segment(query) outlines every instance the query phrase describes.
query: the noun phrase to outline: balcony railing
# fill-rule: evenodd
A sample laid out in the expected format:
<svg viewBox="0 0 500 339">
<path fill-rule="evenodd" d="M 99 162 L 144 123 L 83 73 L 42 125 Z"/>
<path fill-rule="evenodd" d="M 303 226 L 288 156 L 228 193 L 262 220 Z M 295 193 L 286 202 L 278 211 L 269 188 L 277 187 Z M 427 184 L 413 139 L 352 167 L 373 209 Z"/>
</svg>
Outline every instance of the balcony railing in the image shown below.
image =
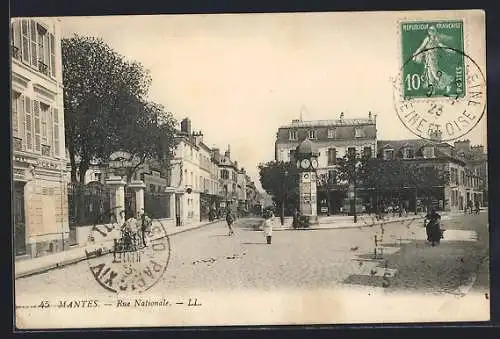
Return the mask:
<svg viewBox="0 0 500 339">
<path fill-rule="evenodd" d="M 50 156 L 50 148 L 51 150 L 50 146 L 46 145 L 42 145 L 41 148 L 41 152 L 43 156 Z"/>
<path fill-rule="evenodd" d="M 41 61 L 40 60 L 38 65 L 39 67 L 39 71 L 45 75 L 49 75 L 49 70 L 48 65 L 47 65 Z"/>
<path fill-rule="evenodd" d="M 13 137 L 13 150 L 16 151 L 22 151 L 22 139 L 15 137 Z"/>
<path fill-rule="evenodd" d="M 13 45 L 10 47 L 12 47 L 11 51 L 12 55 L 12 59 L 13 58 L 20 60 L 21 58 L 20 48 L 17 47 Z"/>
</svg>

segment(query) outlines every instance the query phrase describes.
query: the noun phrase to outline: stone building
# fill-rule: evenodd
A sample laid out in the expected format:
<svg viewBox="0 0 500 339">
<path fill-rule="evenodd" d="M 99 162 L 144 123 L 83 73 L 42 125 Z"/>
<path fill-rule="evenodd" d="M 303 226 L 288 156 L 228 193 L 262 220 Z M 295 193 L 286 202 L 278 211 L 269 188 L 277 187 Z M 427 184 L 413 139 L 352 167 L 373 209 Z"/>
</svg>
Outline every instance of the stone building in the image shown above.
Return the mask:
<svg viewBox="0 0 500 339">
<path fill-rule="evenodd" d="M 471 146 L 470 140 L 465 140 L 454 141 L 454 146 L 457 156 L 465 161 L 466 165 L 463 181 L 467 184 L 470 189 L 474 189 L 474 191 L 470 191 L 472 199 L 474 201 L 479 200 L 482 206 L 488 206 L 488 157 L 483 145 Z"/>
<path fill-rule="evenodd" d="M 462 145 L 466 148 L 469 146 L 468 152 L 476 154 L 469 145 L 464 145 L 459 142 L 454 146 L 437 140 L 432 141 L 421 139 L 416 139 L 412 140 L 378 140 L 378 158 L 388 161 L 399 159 L 413 163 L 419 166 L 431 166 L 441 171 L 449 173 L 449 183 L 434 187 L 431 191 L 430 196 L 426 197 L 417 190 L 411 189 L 399 192 L 404 198 L 411 210 L 416 205 L 422 205 L 423 210 L 424 199 L 430 199 L 430 203 L 434 205 L 440 210 L 463 210 L 469 200 L 473 202 L 478 201 L 483 205 L 483 183 L 486 177 L 482 177 L 478 168 L 474 167 L 474 163 L 470 163 L 464 155 Z"/>
<path fill-rule="evenodd" d="M 40 256 L 49 253 L 63 250 L 66 246 L 66 241 L 69 235 L 67 204 L 67 174 L 65 154 L 63 94 L 61 53 L 61 24 L 58 18 L 17 18 L 11 20 L 11 54 L 12 58 L 11 79 L 11 121 L 14 183 L 12 188 L 14 244 L 16 258 Z"/>
<path fill-rule="evenodd" d="M 346 193 L 336 185 L 336 168 L 338 159 L 343 157 L 349 152 L 364 153 L 374 157 L 377 151 L 377 141 L 376 116 L 370 112 L 367 118 L 346 119 L 342 112 L 338 119 L 306 121 L 294 120 L 289 124 L 279 127 L 276 137 L 275 148 L 275 161 L 294 162 L 293 153 L 301 141 L 307 138 L 315 143 L 319 150 L 317 174 L 320 184 L 318 188 L 318 213 L 327 214 L 339 213 L 341 206 L 343 206 Z"/>
<path fill-rule="evenodd" d="M 220 206 L 222 208 L 232 208 L 236 213 L 238 198 L 238 190 L 237 186 L 238 182 L 238 171 L 237 162 L 231 159 L 231 154 L 230 147 L 228 144 L 228 148 L 222 155 L 219 149 L 213 149 L 214 160 L 218 167 L 219 177 L 218 175 L 219 185 L 219 193 L 218 193 L 222 200 Z"/>
</svg>

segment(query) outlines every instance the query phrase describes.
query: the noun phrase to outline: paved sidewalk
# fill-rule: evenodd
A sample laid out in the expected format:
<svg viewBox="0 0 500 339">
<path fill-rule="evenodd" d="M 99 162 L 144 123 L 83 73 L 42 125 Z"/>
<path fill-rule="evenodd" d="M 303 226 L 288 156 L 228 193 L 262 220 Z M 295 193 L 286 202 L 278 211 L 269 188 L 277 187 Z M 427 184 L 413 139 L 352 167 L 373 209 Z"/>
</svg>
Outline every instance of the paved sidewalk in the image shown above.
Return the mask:
<svg viewBox="0 0 500 339">
<path fill-rule="evenodd" d="M 318 219 L 318 224 L 313 225 L 305 230 L 341 229 L 348 228 L 371 227 L 377 225 L 394 223 L 399 222 L 411 222 L 424 219 L 425 213 L 413 214 L 415 213 L 408 213 L 407 216 L 400 217 L 396 216 L 387 216 L 380 220 L 376 220 L 375 215 L 369 215 L 365 214 L 357 216 L 357 223 L 354 223 L 353 216 L 320 216 Z M 278 224 L 272 229 L 278 231 L 295 230 L 292 226 L 292 217 L 286 217 L 283 225 Z M 439 212 L 443 220 L 446 220 L 453 217 L 463 215 L 464 213 L 460 211 L 455 211 L 451 212 Z M 485 210 L 480 211 L 485 213 Z"/>
<path fill-rule="evenodd" d="M 16 261 L 14 264 L 15 274 L 15 279 L 22 277 L 45 272 L 57 268 L 76 263 L 87 259 L 87 254 L 100 249 L 104 253 L 109 252 L 113 245 L 113 241 L 106 241 L 108 242 L 99 243 L 88 246 L 74 247 L 64 251 L 35 258 Z M 214 223 L 221 222 L 221 220 L 216 220 L 211 222 L 200 222 L 178 227 L 166 227 L 167 235 L 171 236 L 203 227 Z"/>
<path fill-rule="evenodd" d="M 322 221 L 320 217 L 319 223 L 307 228 L 304 228 L 304 230 L 317 230 L 340 229 L 353 228 L 366 227 L 370 227 L 383 224 L 387 224 L 391 223 L 408 221 L 409 222 L 420 219 L 423 219 L 423 215 L 410 215 L 406 217 L 402 217 L 386 218 L 382 220 L 376 220 L 374 216 L 372 217 L 366 216 L 358 217 L 357 223 L 354 223 L 352 215 L 347 218 L 343 217 L 336 219 L 328 218 L 328 220 L 323 220 Z M 285 224 L 283 226 L 279 224 L 273 228 L 273 230 L 280 231 L 295 230 L 292 226 L 292 220 L 285 220 Z"/>
</svg>

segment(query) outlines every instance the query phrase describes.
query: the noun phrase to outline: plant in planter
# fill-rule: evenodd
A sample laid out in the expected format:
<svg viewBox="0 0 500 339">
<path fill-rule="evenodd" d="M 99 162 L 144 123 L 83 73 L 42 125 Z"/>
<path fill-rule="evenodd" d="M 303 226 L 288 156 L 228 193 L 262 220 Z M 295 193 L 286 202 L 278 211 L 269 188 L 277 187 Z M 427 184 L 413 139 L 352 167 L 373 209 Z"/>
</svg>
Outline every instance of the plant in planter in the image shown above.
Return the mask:
<svg viewBox="0 0 500 339">
<path fill-rule="evenodd" d="M 296 229 L 302 229 L 309 228 L 311 224 L 308 216 L 299 216 L 297 220 L 293 226 Z"/>
</svg>

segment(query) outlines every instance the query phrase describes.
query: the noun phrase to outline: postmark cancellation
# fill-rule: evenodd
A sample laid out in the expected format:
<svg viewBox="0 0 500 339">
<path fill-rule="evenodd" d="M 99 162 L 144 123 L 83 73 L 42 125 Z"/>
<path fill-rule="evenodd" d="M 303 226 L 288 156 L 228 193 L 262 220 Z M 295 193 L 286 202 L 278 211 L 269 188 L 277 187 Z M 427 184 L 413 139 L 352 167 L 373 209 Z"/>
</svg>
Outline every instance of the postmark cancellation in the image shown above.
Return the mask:
<svg viewBox="0 0 500 339">
<path fill-rule="evenodd" d="M 152 220 L 144 214 L 129 218 L 117 218 L 125 222 L 116 222 L 115 211 L 109 211 L 112 222 L 104 225 L 94 225 L 90 233 L 90 237 L 97 238 L 107 239 L 105 248 L 91 248 L 87 251 L 88 263 L 91 273 L 99 285 L 108 291 L 120 294 L 130 294 L 141 293 L 151 288 L 161 279 L 167 268 L 170 258 L 170 241 L 165 228 L 158 220 Z"/>
<path fill-rule="evenodd" d="M 399 23 L 401 55 L 402 65 L 398 76 L 394 84 L 394 105 L 399 118 L 404 126 L 414 134 L 422 138 L 431 140 L 448 141 L 457 139 L 467 134 L 477 125 L 484 115 L 486 107 L 486 80 L 483 71 L 476 61 L 467 54 L 464 30 L 465 20 L 441 20 L 439 21 L 403 21 Z"/>
</svg>

